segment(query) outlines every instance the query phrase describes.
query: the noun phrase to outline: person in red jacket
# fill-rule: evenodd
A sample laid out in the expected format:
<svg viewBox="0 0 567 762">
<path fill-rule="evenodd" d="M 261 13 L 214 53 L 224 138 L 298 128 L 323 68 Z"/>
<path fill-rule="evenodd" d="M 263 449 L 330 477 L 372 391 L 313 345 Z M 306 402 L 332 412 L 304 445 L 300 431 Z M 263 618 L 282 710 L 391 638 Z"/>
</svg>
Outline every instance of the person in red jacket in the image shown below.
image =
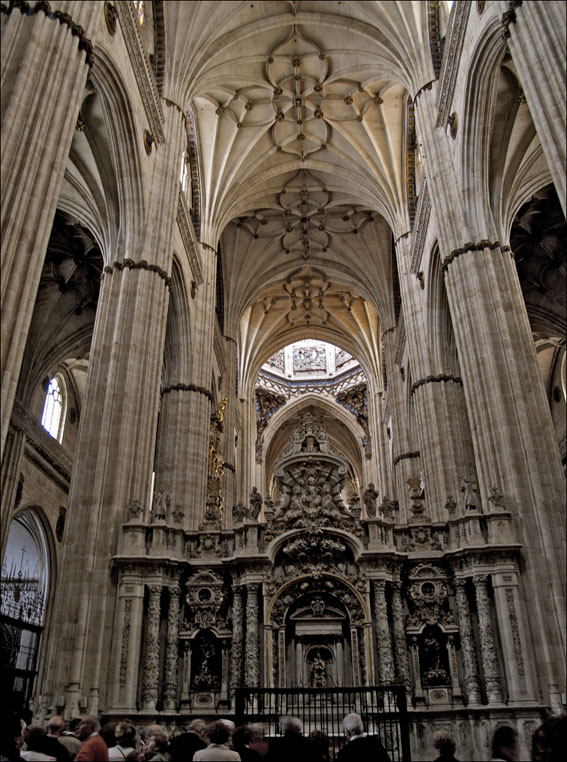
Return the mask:
<svg viewBox="0 0 567 762">
<path fill-rule="evenodd" d="M 77 730 L 77 736 L 83 743 L 75 758 L 75 762 L 108 762 L 108 748 L 102 737 L 99 734 L 100 724 L 97 718 L 91 715 L 88 715 L 82 718 Z"/>
</svg>

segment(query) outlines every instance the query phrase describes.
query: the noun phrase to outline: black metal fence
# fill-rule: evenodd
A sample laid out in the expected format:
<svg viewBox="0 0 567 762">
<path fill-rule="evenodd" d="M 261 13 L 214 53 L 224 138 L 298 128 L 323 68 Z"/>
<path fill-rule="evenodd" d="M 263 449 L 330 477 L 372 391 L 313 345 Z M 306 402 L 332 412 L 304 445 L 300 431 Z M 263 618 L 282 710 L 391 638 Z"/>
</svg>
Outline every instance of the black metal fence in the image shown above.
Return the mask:
<svg viewBox="0 0 567 762">
<path fill-rule="evenodd" d="M 387 751 L 392 762 L 410 762 L 410 749 L 405 686 L 375 686 L 356 688 L 293 688 L 287 689 L 237 688 L 235 697 L 236 725 L 263 724 L 265 738 L 273 738 L 280 735 L 280 718 L 287 716 L 297 717 L 302 721 L 304 734 L 308 736 L 312 730 L 320 730 L 329 737 L 332 760 L 345 743 L 342 721 L 347 714 L 354 713 L 361 714 L 366 734 L 377 736 Z"/>
</svg>

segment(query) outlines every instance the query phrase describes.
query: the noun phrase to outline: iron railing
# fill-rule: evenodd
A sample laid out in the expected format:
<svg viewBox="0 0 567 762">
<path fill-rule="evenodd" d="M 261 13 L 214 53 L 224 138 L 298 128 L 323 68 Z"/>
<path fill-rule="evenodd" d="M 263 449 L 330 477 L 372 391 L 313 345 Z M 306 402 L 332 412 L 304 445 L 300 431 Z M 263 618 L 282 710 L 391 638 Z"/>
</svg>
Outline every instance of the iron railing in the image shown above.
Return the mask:
<svg viewBox="0 0 567 762">
<path fill-rule="evenodd" d="M 304 735 L 308 736 L 314 730 L 322 731 L 329 739 L 332 760 L 346 742 L 343 731 L 342 721 L 347 714 L 354 713 L 360 714 L 367 734 L 377 736 L 393 762 L 410 762 L 410 749 L 405 686 L 373 686 L 371 687 L 270 689 L 266 688 L 237 688 L 235 694 L 235 717 L 237 725 L 261 724 L 264 729 L 264 736 L 268 739 L 280 736 L 280 718 L 287 716 L 297 717 L 302 721 Z"/>
</svg>

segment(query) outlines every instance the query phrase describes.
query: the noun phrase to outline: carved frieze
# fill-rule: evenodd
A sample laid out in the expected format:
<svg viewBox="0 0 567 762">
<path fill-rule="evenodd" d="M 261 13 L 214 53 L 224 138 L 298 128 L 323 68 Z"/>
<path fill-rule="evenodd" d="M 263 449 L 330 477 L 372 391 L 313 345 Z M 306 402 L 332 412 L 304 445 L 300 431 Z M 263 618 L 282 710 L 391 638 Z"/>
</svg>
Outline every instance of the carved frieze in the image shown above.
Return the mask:
<svg viewBox="0 0 567 762">
<path fill-rule="evenodd" d="M 217 574 L 209 569 L 198 572 L 191 577 L 186 584 L 186 602 L 190 609 L 190 619 L 192 627 L 207 629 L 214 627 L 221 630 L 226 629 L 226 623 L 221 616 L 221 610 L 224 600 L 224 580 Z"/>
<path fill-rule="evenodd" d="M 421 564 L 413 570 L 409 577 L 408 598 L 413 603 L 413 610 L 407 620 L 407 628 L 420 628 L 424 625 L 432 625 L 439 624 L 447 626 L 454 626 L 454 617 L 448 606 L 448 591 L 445 583 L 446 577 L 440 570 L 431 565 Z"/>
</svg>

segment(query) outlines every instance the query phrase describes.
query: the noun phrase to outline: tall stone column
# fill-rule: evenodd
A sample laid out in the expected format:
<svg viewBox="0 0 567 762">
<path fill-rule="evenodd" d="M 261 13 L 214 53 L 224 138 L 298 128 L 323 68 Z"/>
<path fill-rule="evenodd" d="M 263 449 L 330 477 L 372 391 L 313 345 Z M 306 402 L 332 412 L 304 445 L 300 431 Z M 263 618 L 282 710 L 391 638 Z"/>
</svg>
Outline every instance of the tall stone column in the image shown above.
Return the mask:
<svg viewBox="0 0 567 762">
<path fill-rule="evenodd" d="M 241 586 L 235 586 L 233 590 L 232 625 L 232 680 L 230 688 L 232 694 L 235 688 L 242 686 L 243 646 L 244 635 L 243 634 L 243 615 L 242 592 Z"/>
<path fill-rule="evenodd" d="M 227 398 L 224 431 L 221 442 L 222 452 L 225 462 L 223 483 L 225 527 L 232 527 L 232 506 L 237 503 L 236 484 L 236 458 L 235 435 L 236 415 L 238 400 L 235 387 L 236 383 L 237 357 L 237 345 L 235 339 L 225 335 L 225 346 L 226 366 L 224 376 L 223 385 Z"/>
<path fill-rule="evenodd" d="M 466 579 L 455 579 L 455 598 L 460 632 L 461 650 L 463 658 L 464 676 L 464 690 L 466 698 L 468 704 L 479 704 L 481 700 L 481 695 L 473 633 L 469 603 L 466 590 Z"/>
<path fill-rule="evenodd" d="M 518 580 L 515 572 L 501 572 L 492 575 L 496 612 L 507 679 L 509 701 L 524 702 L 534 698 L 531 687 L 530 670 L 525 651 L 525 634 L 520 613 L 518 597 Z"/>
<path fill-rule="evenodd" d="M 487 588 L 488 575 L 475 575 L 473 579 L 475 587 L 480 634 L 481 648 L 481 655 L 486 692 L 488 703 L 502 703 L 502 692 L 496 644 L 496 639 L 491 616 L 491 606 Z"/>
<path fill-rule="evenodd" d="M 378 682 L 381 684 L 394 683 L 394 666 L 386 597 L 385 592 L 386 584 L 385 580 L 378 579 L 373 581 L 373 602 L 374 614 L 375 634 L 378 651 Z"/>
<path fill-rule="evenodd" d="M 260 682 L 260 650 L 259 637 L 260 631 L 259 614 L 259 605 L 260 587 L 258 583 L 247 583 L 246 615 L 245 667 L 245 682 L 247 686 L 254 687 L 259 686 Z"/>
<path fill-rule="evenodd" d="M 168 626 L 165 660 L 164 689 L 164 699 L 163 703 L 164 709 L 174 709 L 176 704 L 177 698 L 178 653 L 179 645 L 178 641 L 179 627 L 180 598 L 181 592 L 178 586 L 169 586 L 169 593 Z"/>
<path fill-rule="evenodd" d="M 531 115 L 541 142 L 545 157 L 565 215 L 566 214 L 565 137 L 566 124 L 565 117 L 565 81 L 564 74 L 566 27 L 565 9 L 562 3 L 514 3 L 519 7 L 511 8 L 511 2 L 500 0 L 497 4 L 502 14 L 509 19 L 507 26 L 508 44 Z"/>
<path fill-rule="evenodd" d="M 99 4 L 69 1 L 52 3 L 63 16 L 59 18 L 43 9 L 28 14 L 24 5 L 9 5 L 2 24 L 1 221 L 2 255 L 2 284 L 1 357 L 2 379 L 1 402 L 2 415 L 1 446 L 3 450 L 39 281 L 77 119 L 92 57 L 97 14 L 104 12 Z"/>
<path fill-rule="evenodd" d="M 399 522 L 405 523 L 409 521 L 409 511 L 410 505 L 407 481 L 410 476 L 419 475 L 421 470 L 419 449 L 416 442 L 410 441 L 408 422 L 407 398 L 404 392 L 402 380 L 396 354 L 397 331 L 386 331 L 383 336 L 389 404 L 392 420 L 390 435 L 393 443 L 393 457 L 392 480 L 394 495 L 387 495 L 391 499 L 397 499 L 400 504 Z"/>
<path fill-rule="evenodd" d="M 566 552 L 565 513 L 565 484 L 559 450 L 537 358 L 534 341 L 513 256 L 487 211 L 491 200 L 473 197 L 475 186 L 460 187 L 460 181 L 447 157 L 451 139 L 446 131 L 434 129 L 437 116 L 436 90 L 434 86 L 416 98 L 416 121 L 428 163 L 427 176 L 437 222 L 444 280 L 452 320 L 473 444 L 480 497 L 484 503 L 494 485 L 504 494 L 504 504 L 516 521 L 520 542 L 528 549 L 525 573 L 527 604 L 533 612 L 532 641 L 537 642 L 535 670 L 547 700 L 554 701 L 558 683 L 564 684 Z M 536 623 L 546 621 L 545 633 Z"/>
<path fill-rule="evenodd" d="M 144 610 L 144 585 L 138 567 L 128 565 L 121 570 L 118 591 L 118 609 L 113 640 L 115 649 L 115 666 L 109 680 L 113 688 L 111 706 L 114 711 L 132 712 L 136 710 L 138 677 L 140 667 L 142 640 L 142 626 Z M 66 716 L 72 717 L 71 709 L 66 707 Z"/>
<path fill-rule="evenodd" d="M 407 644 L 403 614 L 403 605 L 401 595 L 401 583 L 395 580 L 392 584 L 392 598 L 391 602 L 392 612 L 393 635 L 396 667 L 396 678 L 400 683 L 405 684 L 408 692 L 411 692 L 411 684 Z"/>
<path fill-rule="evenodd" d="M 112 652 L 110 627 L 100 631 L 99 623 L 110 620 L 115 591 L 111 573 L 111 558 L 121 546 L 121 527 L 134 500 L 148 507 L 154 459 L 160 384 L 169 293 L 169 275 L 178 188 L 178 170 L 184 135 L 183 122 L 177 111 L 166 109 L 165 128 L 166 142 L 152 159 L 153 171 L 148 173 L 148 208 L 135 208 L 126 220 L 122 240 L 128 242 L 132 250 L 116 252 L 113 266 L 106 264 L 102 280 L 90 354 L 88 375 L 79 429 L 69 500 L 68 536 L 74 540 L 63 547 L 62 567 L 67 570 L 56 591 L 53 626 L 60 636 L 52 641 L 47 684 L 55 693 L 66 693 L 68 705 L 77 713 L 79 696 L 99 692 L 104 705 Z M 136 221 L 140 229 L 128 229 L 128 219 Z"/>
<path fill-rule="evenodd" d="M 159 664 L 159 636 L 160 614 L 161 585 L 151 584 L 149 588 L 149 598 L 146 616 L 146 631 L 144 644 L 142 688 L 142 711 L 155 711 L 158 698 Z"/>
</svg>

